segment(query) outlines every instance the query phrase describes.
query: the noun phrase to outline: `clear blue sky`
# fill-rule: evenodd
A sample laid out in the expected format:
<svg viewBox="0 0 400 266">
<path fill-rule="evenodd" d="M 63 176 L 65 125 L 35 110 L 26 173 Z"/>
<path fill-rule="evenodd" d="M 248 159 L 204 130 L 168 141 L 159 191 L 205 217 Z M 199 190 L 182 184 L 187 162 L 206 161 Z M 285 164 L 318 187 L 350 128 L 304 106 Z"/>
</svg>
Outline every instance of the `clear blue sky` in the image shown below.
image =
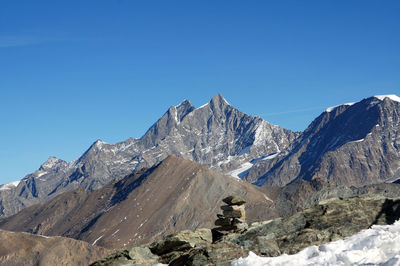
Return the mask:
<svg viewBox="0 0 400 266">
<path fill-rule="evenodd" d="M 232 104 L 246 113 L 260 116 L 268 121 L 293 130 L 302 130 L 327 107 L 346 102 L 356 101 L 375 94 L 400 94 L 400 1 L 248 1 L 238 0 L 166 1 L 103 0 L 83 1 L 36 1 L 2 0 L 0 6 L 0 183 L 18 180 L 35 170 L 51 155 L 70 161 L 80 156 L 96 138 L 113 143 L 132 137 L 140 137 L 169 107 L 189 98 L 198 107 L 220 92 Z"/>
</svg>

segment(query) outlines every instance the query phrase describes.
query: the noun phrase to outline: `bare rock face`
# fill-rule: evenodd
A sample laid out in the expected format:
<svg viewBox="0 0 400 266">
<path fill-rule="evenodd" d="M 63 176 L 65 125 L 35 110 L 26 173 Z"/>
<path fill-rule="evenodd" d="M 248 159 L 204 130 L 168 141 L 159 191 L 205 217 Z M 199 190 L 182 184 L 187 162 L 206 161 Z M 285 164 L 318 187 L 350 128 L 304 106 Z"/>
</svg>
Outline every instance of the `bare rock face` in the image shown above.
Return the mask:
<svg viewBox="0 0 400 266">
<path fill-rule="evenodd" d="M 337 185 L 356 186 L 386 182 L 391 182 L 400 178 L 400 103 L 395 96 L 391 97 L 382 97 L 378 96 L 365 99 L 357 103 L 349 105 L 343 105 L 329 109 L 314 120 L 311 124 L 293 144 L 290 148 L 275 158 L 273 164 L 269 161 L 261 161 L 250 170 L 246 180 L 255 181 L 257 185 L 275 186 L 283 186 L 299 179 L 311 180 L 317 178 L 325 179 Z"/>
<path fill-rule="evenodd" d="M 48 237 L 40 236 L 19 232 L 12 232 L 0 230 L 0 265 L 41 265 L 45 266 L 62 265 L 88 265 L 88 264 L 112 253 L 112 251 L 101 247 L 93 246 L 83 241 L 79 241 L 72 239 L 60 237 Z"/>
<path fill-rule="evenodd" d="M 246 163 L 268 154 L 276 153 L 284 149 L 293 141 L 297 134 L 268 123 L 259 117 L 249 116 L 230 105 L 219 93 L 206 105 L 196 108 L 187 100 L 176 106 L 171 106 L 165 114 L 139 139 L 131 138 L 117 144 L 108 144 L 100 140 L 94 142 L 83 155 L 70 163 L 51 156 L 38 170 L 22 179 L 18 186 L 6 191 L 0 190 L 0 217 L 5 217 L 16 213 L 26 207 L 38 203 L 47 201 L 61 193 L 78 188 L 92 190 L 101 188 L 113 179 L 120 179 L 136 170 L 143 168 L 148 168 L 162 161 L 169 155 L 174 155 L 200 163 L 212 169 L 228 173 Z"/>
</svg>

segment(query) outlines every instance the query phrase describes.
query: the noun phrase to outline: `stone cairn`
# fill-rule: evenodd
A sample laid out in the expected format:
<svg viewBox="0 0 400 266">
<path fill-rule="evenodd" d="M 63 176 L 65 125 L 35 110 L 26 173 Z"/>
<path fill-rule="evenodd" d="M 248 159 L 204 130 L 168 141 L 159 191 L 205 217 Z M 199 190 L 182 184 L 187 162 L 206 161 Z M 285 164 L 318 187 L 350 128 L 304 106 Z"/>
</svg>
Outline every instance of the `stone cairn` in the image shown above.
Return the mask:
<svg viewBox="0 0 400 266">
<path fill-rule="evenodd" d="M 218 240 L 224 235 L 234 232 L 239 232 L 247 229 L 247 225 L 245 222 L 245 208 L 244 204 L 246 203 L 243 199 L 237 196 L 229 196 L 221 200 L 228 205 L 222 205 L 221 208 L 223 210 L 223 214 L 217 214 L 218 219 L 214 222 L 217 227 L 212 229 L 213 235 L 213 240 Z"/>
</svg>

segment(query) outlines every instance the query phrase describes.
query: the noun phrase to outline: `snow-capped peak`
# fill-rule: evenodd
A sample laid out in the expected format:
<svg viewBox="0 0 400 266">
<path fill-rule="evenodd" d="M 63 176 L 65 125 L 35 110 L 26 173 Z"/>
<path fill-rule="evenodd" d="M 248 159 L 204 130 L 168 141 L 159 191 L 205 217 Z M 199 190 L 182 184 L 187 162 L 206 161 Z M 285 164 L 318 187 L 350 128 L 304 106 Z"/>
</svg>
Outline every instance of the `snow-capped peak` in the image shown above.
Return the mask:
<svg viewBox="0 0 400 266">
<path fill-rule="evenodd" d="M 382 101 L 386 98 L 388 98 L 394 101 L 399 102 L 400 102 L 400 97 L 396 96 L 398 95 L 391 94 L 389 95 L 378 95 L 372 96 Z"/>
<path fill-rule="evenodd" d="M 325 110 L 326 112 L 330 112 L 337 108 L 337 107 L 342 106 L 350 106 L 354 104 L 355 104 L 355 102 L 351 102 L 349 103 L 345 103 L 343 104 L 330 107 Z"/>
<path fill-rule="evenodd" d="M 97 142 L 93 143 L 96 145 L 99 145 L 108 144 L 100 139 L 99 139 L 95 141 Z"/>
<path fill-rule="evenodd" d="M 221 102 L 226 105 L 230 105 L 228 101 L 220 94 L 218 94 L 212 98 L 211 101 L 212 102 Z"/>
</svg>

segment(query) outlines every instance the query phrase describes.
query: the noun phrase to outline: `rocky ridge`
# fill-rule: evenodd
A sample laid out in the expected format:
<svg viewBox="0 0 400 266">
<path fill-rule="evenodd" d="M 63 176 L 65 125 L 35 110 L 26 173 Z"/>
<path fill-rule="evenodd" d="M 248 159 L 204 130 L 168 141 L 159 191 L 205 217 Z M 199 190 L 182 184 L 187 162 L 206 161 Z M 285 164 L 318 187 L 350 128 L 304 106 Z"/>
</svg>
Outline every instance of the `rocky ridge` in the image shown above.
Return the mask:
<svg viewBox="0 0 400 266">
<path fill-rule="evenodd" d="M 344 199 L 333 199 L 322 201 L 305 210 L 287 218 L 282 218 L 251 224 L 249 228 L 243 232 L 227 234 L 220 240 L 214 242 L 210 240 L 210 230 L 204 229 L 193 232 L 187 231 L 175 234 L 150 244 L 123 251 L 96 262 L 91 265 L 110 265 L 123 257 L 125 265 L 134 265 L 137 261 L 137 256 L 141 258 L 142 263 L 152 263 L 159 262 L 171 265 L 228 265 L 232 261 L 241 257 L 247 257 L 249 250 L 261 256 L 277 256 L 284 253 L 291 254 L 296 253 L 310 245 L 319 245 L 350 236 L 375 224 L 391 224 L 400 218 L 400 198 L 389 199 L 379 195 L 371 195 L 360 197 L 355 197 Z M 149 260 L 143 257 L 143 253 L 147 254 Z M 193 242 L 192 238 L 198 240 Z"/>
<path fill-rule="evenodd" d="M 300 179 L 311 180 L 317 178 L 324 179 L 337 185 L 353 186 L 360 186 L 394 181 L 400 178 L 400 98 L 392 95 L 376 96 L 368 98 L 356 103 L 342 105 L 328 109 L 312 122 L 299 138 L 294 141 L 290 148 L 281 153 L 272 160 L 258 162 L 250 169 L 246 179 L 259 185 L 274 186 L 284 186 Z"/>
</svg>

